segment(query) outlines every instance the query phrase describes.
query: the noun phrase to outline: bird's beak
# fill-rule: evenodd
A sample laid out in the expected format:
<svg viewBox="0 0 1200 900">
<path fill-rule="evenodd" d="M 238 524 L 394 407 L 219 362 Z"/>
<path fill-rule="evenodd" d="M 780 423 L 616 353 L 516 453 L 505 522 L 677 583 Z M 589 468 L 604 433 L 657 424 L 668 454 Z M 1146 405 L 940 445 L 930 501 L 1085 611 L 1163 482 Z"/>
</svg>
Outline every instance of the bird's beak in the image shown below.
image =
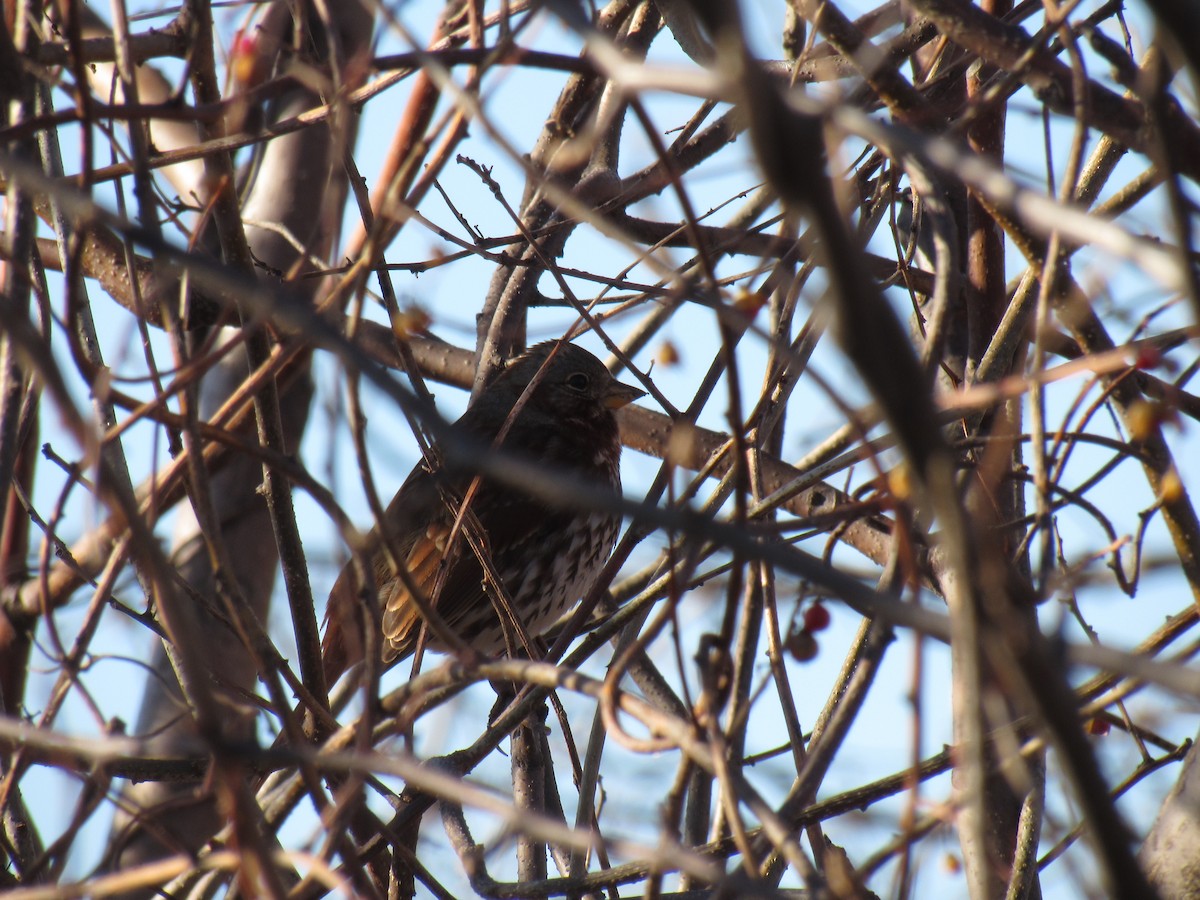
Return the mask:
<svg viewBox="0 0 1200 900">
<path fill-rule="evenodd" d="M 647 394 L 642 390 L 614 380 L 606 389 L 601 399 L 604 406 L 611 410 L 616 410 Z"/>
</svg>

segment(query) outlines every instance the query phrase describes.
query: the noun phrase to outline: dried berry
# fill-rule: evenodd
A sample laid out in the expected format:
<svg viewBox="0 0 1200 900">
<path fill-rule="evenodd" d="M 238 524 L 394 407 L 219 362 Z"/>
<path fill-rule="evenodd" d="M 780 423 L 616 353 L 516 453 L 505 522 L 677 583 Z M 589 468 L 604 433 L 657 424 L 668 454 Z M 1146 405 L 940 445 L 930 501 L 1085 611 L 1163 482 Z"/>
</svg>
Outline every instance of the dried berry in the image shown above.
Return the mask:
<svg viewBox="0 0 1200 900">
<path fill-rule="evenodd" d="M 680 361 L 680 354 L 675 344 L 669 340 L 663 342 L 659 347 L 654 360 L 664 366 L 672 366 L 677 365 Z"/>
<path fill-rule="evenodd" d="M 789 634 L 785 644 L 786 649 L 797 662 L 808 662 L 817 656 L 819 649 L 818 643 L 810 631 L 802 628 Z"/>
</svg>

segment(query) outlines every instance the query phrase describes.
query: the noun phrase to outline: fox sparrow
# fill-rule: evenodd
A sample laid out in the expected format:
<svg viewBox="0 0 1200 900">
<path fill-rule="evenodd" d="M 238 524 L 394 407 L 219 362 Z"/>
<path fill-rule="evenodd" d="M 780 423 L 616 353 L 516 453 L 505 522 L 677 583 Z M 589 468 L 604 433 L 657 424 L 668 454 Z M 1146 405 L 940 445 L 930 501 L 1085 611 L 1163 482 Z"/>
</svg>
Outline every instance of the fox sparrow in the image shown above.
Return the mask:
<svg viewBox="0 0 1200 900">
<path fill-rule="evenodd" d="M 431 470 L 424 461 L 414 468 L 384 513 L 395 559 L 407 569 L 408 580 L 395 575 L 378 528 L 367 538 L 382 618 L 382 645 L 385 664 L 401 659 L 414 651 L 424 618 L 403 580 L 416 587 L 448 627 L 471 648 L 490 655 L 521 644 L 504 625 L 475 547 L 465 537 L 465 521 L 451 540 L 459 508 L 477 473 L 460 468 Z M 499 444 L 510 452 L 557 470 L 577 473 L 580 481 L 619 490 L 620 441 L 614 412 L 645 393 L 615 380 L 598 359 L 575 345 L 550 341 L 536 345 L 509 363 L 451 428 L 466 439 L 491 447 L 507 426 Z M 497 575 L 516 615 L 530 636 L 539 636 L 588 590 L 613 548 L 620 518 L 610 513 L 553 507 L 534 497 L 485 477 L 466 505 L 482 532 L 492 573 Z M 341 571 L 328 600 L 323 648 L 328 683 L 363 657 L 360 581 L 352 562 Z M 428 644 L 435 649 L 447 649 L 429 627 Z M 514 416 L 514 408 L 536 375 L 538 380 Z M 441 460 L 436 444 L 430 458 Z"/>
</svg>

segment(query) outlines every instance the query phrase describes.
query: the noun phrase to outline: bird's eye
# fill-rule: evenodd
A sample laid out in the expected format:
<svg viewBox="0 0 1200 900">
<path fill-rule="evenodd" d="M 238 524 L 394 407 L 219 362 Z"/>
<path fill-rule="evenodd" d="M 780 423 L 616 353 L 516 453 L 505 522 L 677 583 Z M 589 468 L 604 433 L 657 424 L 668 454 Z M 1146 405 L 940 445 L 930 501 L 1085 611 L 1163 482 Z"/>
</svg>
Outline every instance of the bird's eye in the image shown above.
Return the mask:
<svg viewBox="0 0 1200 900">
<path fill-rule="evenodd" d="M 590 384 L 590 379 L 588 375 L 582 372 L 577 372 L 570 375 L 566 380 L 566 385 L 573 390 L 578 392 L 582 392 L 587 390 Z"/>
</svg>

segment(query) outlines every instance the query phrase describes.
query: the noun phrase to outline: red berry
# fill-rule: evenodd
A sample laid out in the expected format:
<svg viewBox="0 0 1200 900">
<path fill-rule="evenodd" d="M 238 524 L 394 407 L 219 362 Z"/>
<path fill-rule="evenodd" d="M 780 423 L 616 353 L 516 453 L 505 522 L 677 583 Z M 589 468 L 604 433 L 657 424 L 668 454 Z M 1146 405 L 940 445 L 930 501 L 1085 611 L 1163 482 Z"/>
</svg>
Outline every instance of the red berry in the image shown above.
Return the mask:
<svg viewBox="0 0 1200 900">
<path fill-rule="evenodd" d="M 1100 717 L 1096 717 L 1089 720 L 1086 727 L 1087 733 L 1092 736 L 1105 736 L 1111 731 L 1111 722 L 1106 718 Z"/>
<path fill-rule="evenodd" d="M 831 615 L 825 606 L 821 603 L 817 602 L 812 604 L 804 613 L 804 625 L 805 629 L 811 632 L 818 632 L 824 630 L 830 625 L 831 619 Z"/>
<path fill-rule="evenodd" d="M 258 51 L 258 43 L 256 35 L 239 32 L 235 37 L 232 43 L 231 52 L 231 56 L 240 57 L 254 56 Z"/>
<path fill-rule="evenodd" d="M 1162 364 L 1163 355 L 1161 349 L 1151 344 L 1142 344 L 1137 347 L 1136 356 L 1134 364 L 1138 369 L 1144 370 L 1156 368 Z"/>
</svg>

